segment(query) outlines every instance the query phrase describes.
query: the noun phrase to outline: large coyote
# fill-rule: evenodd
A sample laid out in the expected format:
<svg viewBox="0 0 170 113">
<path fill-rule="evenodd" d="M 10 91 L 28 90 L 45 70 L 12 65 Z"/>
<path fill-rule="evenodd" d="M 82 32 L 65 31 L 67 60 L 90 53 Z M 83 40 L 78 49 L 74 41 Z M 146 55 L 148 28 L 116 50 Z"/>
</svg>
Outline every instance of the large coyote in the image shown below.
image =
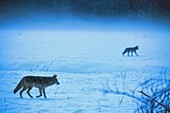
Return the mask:
<svg viewBox="0 0 170 113">
<path fill-rule="evenodd" d="M 136 55 L 137 57 L 138 55 L 136 51 L 140 48 L 137 46 L 135 47 L 129 47 L 124 50 L 122 54 L 124 56 L 125 53 L 127 53 L 128 57 L 130 52 L 131 52 L 131 56 L 133 56 L 133 51 Z"/>
<path fill-rule="evenodd" d="M 55 84 L 59 85 L 60 83 L 58 81 L 57 76 L 55 73 L 52 77 L 48 77 L 32 76 L 27 76 L 23 77 L 19 83 L 14 90 L 14 94 L 19 90 L 22 88 L 22 90 L 20 92 L 20 97 L 23 98 L 22 96 L 23 90 L 24 92 L 27 88 L 28 89 L 27 92 L 28 95 L 32 98 L 34 97 L 32 95 L 31 97 L 30 90 L 34 87 L 39 88 L 40 95 L 36 96 L 37 97 L 41 97 L 42 95 L 42 91 L 44 95 L 44 98 L 47 98 L 45 92 L 45 88 L 54 84 Z"/>
</svg>

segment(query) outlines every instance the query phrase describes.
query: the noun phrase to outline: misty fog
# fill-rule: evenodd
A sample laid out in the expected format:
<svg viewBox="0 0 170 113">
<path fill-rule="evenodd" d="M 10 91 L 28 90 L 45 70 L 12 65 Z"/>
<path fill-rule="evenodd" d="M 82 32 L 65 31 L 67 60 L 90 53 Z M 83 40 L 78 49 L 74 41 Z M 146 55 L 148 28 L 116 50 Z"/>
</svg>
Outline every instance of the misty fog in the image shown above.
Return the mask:
<svg viewBox="0 0 170 113">
<path fill-rule="evenodd" d="M 167 0 L 163 1 L 157 0 L 159 1 L 153 0 L 138 0 L 140 1 L 128 0 L 121 1 L 115 0 L 79 0 L 75 1 L 69 0 L 54 0 L 50 1 L 44 0 L 36 0 L 32 1 L 28 0 L 24 1 L 20 0 L 3 0 L 0 4 L 1 8 L 0 9 L 1 12 L 0 17 L 0 25 L 1 23 L 0 29 L 17 29 L 48 30 L 94 30 L 129 31 L 159 31 L 169 31 L 169 8 L 170 4 Z"/>
</svg>

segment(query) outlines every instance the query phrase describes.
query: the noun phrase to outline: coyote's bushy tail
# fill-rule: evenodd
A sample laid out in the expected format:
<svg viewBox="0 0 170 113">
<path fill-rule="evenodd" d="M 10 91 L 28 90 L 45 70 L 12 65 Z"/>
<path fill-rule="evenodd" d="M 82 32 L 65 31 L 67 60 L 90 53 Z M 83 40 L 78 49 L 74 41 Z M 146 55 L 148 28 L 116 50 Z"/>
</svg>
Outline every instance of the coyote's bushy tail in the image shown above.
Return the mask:
<svg viewBox="0 0 170 113">
<path fill-rule="evenodd" d="M 22 80 L 21 80 L 14 90 L 14 92 L 13 90 L 14 94 L 19 90 L 22 88 Z"/>
<path fill-rule="evenodd" d="M 125 54 L 127 50 L 125 49 L 122 53 L 123 56 Z"/>
</svg>

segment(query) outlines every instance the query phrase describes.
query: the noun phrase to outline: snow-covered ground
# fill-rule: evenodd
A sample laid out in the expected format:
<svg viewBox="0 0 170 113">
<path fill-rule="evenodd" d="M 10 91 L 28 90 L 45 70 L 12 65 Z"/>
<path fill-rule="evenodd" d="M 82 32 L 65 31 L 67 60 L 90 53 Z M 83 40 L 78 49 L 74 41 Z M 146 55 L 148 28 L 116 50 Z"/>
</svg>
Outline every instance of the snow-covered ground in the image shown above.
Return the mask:
<svg viewBox="0 0 170 113">
<path fill-rule="evenodd" d="M 170 56 L 169 45 L 170 40 L 169 37 L 169 33 L 135 32 L 119 32 L 85 31 L 9 31 L 5 31 L 0 33 L 0 58 L 1 56 L 0 63 L 0 70 L 16 70 L 39 71 L 54 71 L 58 72 L 89 73 L 108 73 L 118 71 L 148 71 L 155 72 L 160 70 L 162 66 L 169 67 Z M 139 45 L 138 53 L 140 57 L 132 57 L 122 56 L 122 52 L 126 47 Z"/>
<path fill-rule="evenodd" d="M 169 46 L 170 38 L 169 39 L 170 33 L 164 32 L 123 32 L 101 31 L 33 31 L 11 30 L 5 31 L 0 30 L 0 74 L 1 78 L 0 85 L 0 111 L 8 113 L 17 113 L 19 112 L 24 113 L 28 112 L 43 113 L 47 112 L 66 113 L 126 113 L 130 113 L 134 111 L 136 107 L 130 98 L 125 97 L 120 105 L 119 104 L 122 97 L 119 95 L 107 94 L 101 89 L 105 88 L 105 84 L 109 85 L 112 88 L 116 88 L 123 89 L 122 82 L 124 76 L 125 78 L 125 85 L 128 90 L 132 89 L 140 83 L 148 78 L 158 76 L 163 66 L 167 68 L 167 74 L 169 74 L 170 64 L 170 50 Z M 19 93 L 14 95 L 13 90 L 23 76 L 29 75 L 38 76 L 52 76 L 54 73 L 59 74 L 58 79 L 61 84 L 58 86 L 56 85 L 49 87 L 46 91 L 48 99 L 40 98 L 29 98 L 25 91 L 23 94 L 24 99 L 19 98 Z M 122 52 L 126 47 L 139 45 L 139 50 L 136 52 L 140 55 L 138 57 L 134 55 L 134 57 L 122 56 Z M 34 88 L 31 93 L 34 97 L 39 94 L 38 89 Z M 125 73 L 123 77 L 121 73 Z"/>
</svg>

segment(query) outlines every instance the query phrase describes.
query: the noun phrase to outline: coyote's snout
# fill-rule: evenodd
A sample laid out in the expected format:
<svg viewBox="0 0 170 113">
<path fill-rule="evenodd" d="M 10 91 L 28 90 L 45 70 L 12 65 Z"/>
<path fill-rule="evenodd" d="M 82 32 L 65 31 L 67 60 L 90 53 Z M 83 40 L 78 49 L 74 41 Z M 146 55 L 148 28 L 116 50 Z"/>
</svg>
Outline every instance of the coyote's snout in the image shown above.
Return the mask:
<svg viewBox="0 0 170 113">
<path fill-rule="evenodd" d="M 57 76 L 55 73 L 52 77 L 48 77 L 32 76 L 27 76 L 23 77 L 19 83 L 14 90 L 14 94 L 19 90 L 22 88 L 22 90 L 20 92 L 20 97 L 23 98 L 22 95 L 23 91 L 27 90 L 27 94 L 32 98 L 34 97 L 32 95 L 31 97 L 30 90 L 34 87 L 39 88 L 40 95 L 36 96 L 37 97 L 41 97 L 42 95 L 42 91 L 45 99 L 46 97 L 47 99 L 45 92 L 45 88 L 47 88 L 47 87 L 52 85 L 55 84 L 59 85 L 60 83 L 58 81 Z"/>
</svg>

